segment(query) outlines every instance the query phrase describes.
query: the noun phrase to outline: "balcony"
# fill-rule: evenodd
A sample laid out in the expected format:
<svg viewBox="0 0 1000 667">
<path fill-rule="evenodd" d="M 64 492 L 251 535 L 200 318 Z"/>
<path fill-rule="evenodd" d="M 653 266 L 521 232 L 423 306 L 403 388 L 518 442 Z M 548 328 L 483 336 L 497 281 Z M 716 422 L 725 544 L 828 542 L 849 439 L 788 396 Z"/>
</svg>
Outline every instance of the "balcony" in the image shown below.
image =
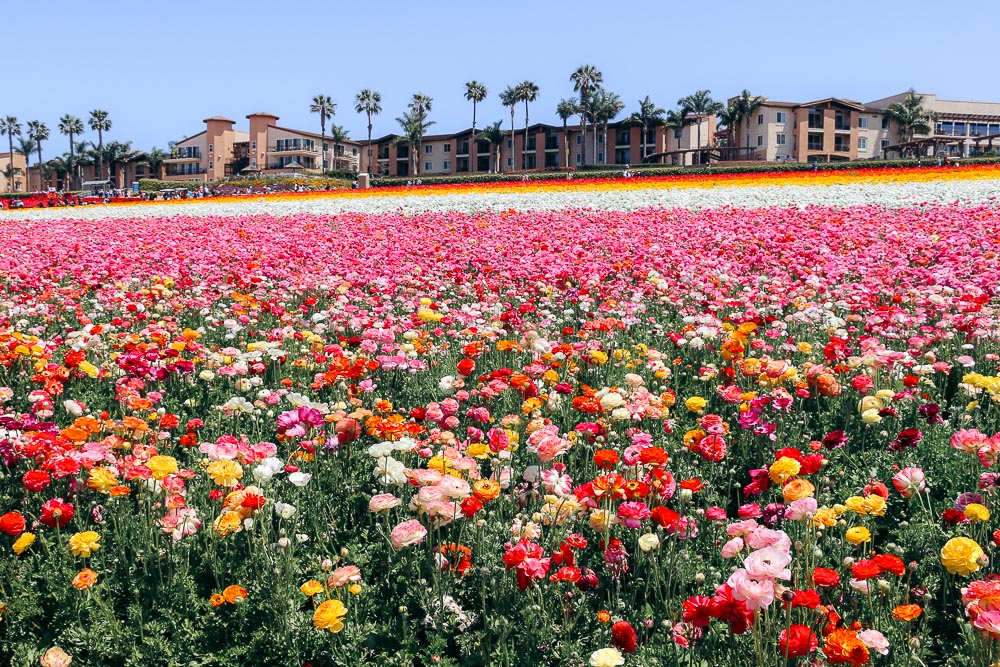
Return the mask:
<svg viewBox="0 0 1000 667">
<path fill-rule="evenodd" d="M 201 154 L 199 146 L 198 147 L 184 148 L 173 150 L 169 157 L 164 159 L 164 164 L 178 164 L 196 162 L 201 161 Z"/>
<path fill-rule="evenodd" d="M 456 156 L 467 156 L 469 151 L 469 143 L 466 141 L 458 145 L 456 153 Z"/>
<path fill-rule="evenodd" d="M 630 133 L 624 133 L 616 136 L 616 146 L 630 146 L 631 142 L 630 136 L 631 137 Z"/>
<path fill-rule="evenodd" d="M 545 150 L 558 150 L 559 146 L 559 142 L 558 137 L 546 137 L 545 146 Z"/>
<path fill-rule="evenodd" d="M 834 152 L 840 152 L 849 153 L 851 149 L 849 142 L 835 142 L 834 147 Z"/>
<path fill-rule="evenodd" d="M 314 145 L 301 145 L 297 146 L 293 145 L 281 144 L 283 145 L 271 146 L 267 149 L 269 154 L 284 155 L 310 155 L 315 156 L 320 154 L 319 148 Z"/>
<path fill-rule="evenodd" d="M 172 170 L 167 167 L 164 176 L 168 178 L 185 177 L 195 175 L 206 174 L 208 170 L 204 168 L 194 169 L 178 169 Z"/>
</svg>

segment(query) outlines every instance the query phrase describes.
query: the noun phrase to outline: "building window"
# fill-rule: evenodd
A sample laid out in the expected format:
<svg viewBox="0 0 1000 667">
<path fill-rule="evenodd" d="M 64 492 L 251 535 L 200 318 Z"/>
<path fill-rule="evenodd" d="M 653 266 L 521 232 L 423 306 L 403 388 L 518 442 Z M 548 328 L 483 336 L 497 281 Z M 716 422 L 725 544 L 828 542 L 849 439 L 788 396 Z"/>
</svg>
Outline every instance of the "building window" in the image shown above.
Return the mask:
<svg viewBox="0 0 1000 667">
<path fill-rule="evenodd" d="M 858 127 L 861 129 L 866 129 L 869 127 L 868 122 L 868 116 L 860 116 L 858 120 L 859 123 Z"/>
<path fill-rule="evenodd" d="M 432 154 L 433 152 L 433 145 L 429 145 L 425 146 L 425 154 Z"/>
<path fill-rule="evenodd" d="M 763 136 L 761 135 L 757 135 L 757 146 L 759 147 L 763 146 Z"/>
<path fill-rule="evenodd" d="M 213 151 L 214 144 L 209 144 L 208 147 L 208 152 L 210 155 L 214 152 Z"/>
<path fill-rule="evenodd" d="M 779 145 L 786 145 L 786 135 L 783 133 L 778 133 L 776 136 L 776 144 Z"/>
<path fill-rule="evenodd" d="M 759 125 L 763 125 L 764 123 L 764 113 L 759 113 L 757 119 L 757 124 Z"/>
<path fill-rule="evenodd" d="M 513 159 L 512 157 L 508 157 L 507 160 L 507 166 L 508 168 L 512 168 L 513 164 Z"/>
<path fill-rule="evenodd" d="M 810 108 L 808 111 L 808 127 L 811 129 L 823 129 L 824 125 L 824 119 L 823 110 L 816 108 Z"/>
<path fill-rule="evenodd" d="M 602 134 L 598 135 L 598 142 L 599 144 L 603 144 L 604 142 L 604 136 L 605 135 Z"/>
<path fill-rule="evenodd" d="M 251 166 L 256 167 L 257 165 L 257 158 L 255 157 L 254 156 L 251 160 Z"/>
<path fill-rule="evenodd" d="M 507 142 L 507 147 L 508 149 L 512 149 L 512 140 L 509 139 Z"/>
<path fill-rule="evenodd" d="M 576 163 L 578 164 L 582 164 L 582 158 L 583 160 L 582 154 L 578 153 L 576 155 Z"/>
<path fill-rule="evenodd" d="M 891 126 L 890 120 L 888 116 L 883 116 L 882 119 L 882 124 L 881 122 L 882 129 L 889 130 Z"/>
<path fill-rule="evenodd" d="M 883 150 L 889 147 L 890 143 L 891 142 L 887 139 L 882 139 L 880 143 L 881 147 Z"/>
<path fill-rule="evenodd" d="M 867 150 L 867 138 L 865 137 L 859 137 L 858 140 L 858 146 L 859 150 Z"/>
<path fill-rule="evenodd" d="M 451 144 L 446 142 L 443 146 L 443 152 L 447 154 L 451 152 Z"/>
<path fill-rule="evenodd" d="M 443 170 L 448 171 L 450 171 L 451 166 L 450 165 L 450 160 L 447 160 L 443 161 Z"/>
<path fill-rule="evenodd" d="M 213 169 L 213 161 L 209 161 L 208 166 L 209 169 Z"/>
<path fill-rule="evenodd" d="M 681 139 L 683 134 L 683 130 L 679 129 L 675 129 L 674 132 L 674 138 L 677 139 Z"/>
<path fill-rule="evenodd" d="M 776 117 L 777 122 L 779 123 L 783 123 L 787 122 L 787 116 L 786 112 L 777 112 Z"/>
<path fill-rule="evenodd" d="M 577 145 L 581 145 L 582 143 L 582 139 L 583 139 L 582 135 L 577 135 L 576 140 Z"/>
<path fill-rule="evenodd" d="M 251 149 L 255 151 L 257 147 L 257 143 L 256 141 L 252 141 L 251 144 Z"/>
<path fill-rule="evenodd" d="M 431 171 L 433 168 L 433 163 L 428 161 L 427 163 L 426 161 L 424 167 L 425 171 Z"/>
<path fill-rule="evenodd" d="M 604 154 L 605 153 L 601 152 L 599 153 L 598 154 L 597 161 L 603 163 L 604 161 Z"/>
</svg>

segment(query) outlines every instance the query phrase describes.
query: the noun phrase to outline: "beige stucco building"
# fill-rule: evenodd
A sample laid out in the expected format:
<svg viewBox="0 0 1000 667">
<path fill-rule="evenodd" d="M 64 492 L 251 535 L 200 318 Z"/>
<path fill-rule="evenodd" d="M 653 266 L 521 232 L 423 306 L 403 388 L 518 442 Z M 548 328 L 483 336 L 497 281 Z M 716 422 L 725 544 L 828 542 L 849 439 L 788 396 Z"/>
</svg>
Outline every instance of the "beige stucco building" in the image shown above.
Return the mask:
<svg viewBox="0 0 1000 667">
<path fill-rule="evenodd" d="M 27 192 L 27 163 L 24 155 L 16 152 L 12 154 L 8 152 L 0 153 L 0 192 Z M 7 175 L 11 165 L 15 171 L 13 174 L 13 189 L 11 186 L 11 180 Z"/>
</svg>

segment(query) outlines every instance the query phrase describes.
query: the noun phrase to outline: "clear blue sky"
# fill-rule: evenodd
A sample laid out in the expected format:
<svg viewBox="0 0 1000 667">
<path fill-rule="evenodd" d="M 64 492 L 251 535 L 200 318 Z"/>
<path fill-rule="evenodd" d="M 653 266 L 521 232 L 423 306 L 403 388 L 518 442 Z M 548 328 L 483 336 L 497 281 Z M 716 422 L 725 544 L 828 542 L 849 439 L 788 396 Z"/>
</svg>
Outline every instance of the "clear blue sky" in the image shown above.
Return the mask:
<svg viewBox="0 0 1000 667">
<path fill-rule="evenodd" d="M 365 120 L 353 111 L 354 94 L 366 86 L 382 92 L 384 112 L 375 121 L 375 136 L 399 130 L 395 121 L 415 91 L 433 97 L 432 132 L 452 132 L 469 126 L 472 106 L 463 99 L 464 83 L 475 78 L 488 86 L 489 98 L 479 107 L 478 124 L 510 117 L 496 96 L 506 86 L 529 78 L 540 86 L 539 101 L 531 105 L 531 121 L 558 122 L 553 109 L 561 98 L 572 96 L 571 72 L 581 64 L 595 64 L 604 74 L 606 88 L 621 95 L 630 113 L 647 93 L 660 107 L 671 108 L 679 98 L 705 87 L 722 100 L 747 89 L 775 100 L 802 101 L 832 96 L 868 101 L 913 87 L 946 98 L 1000 101 L 1000 77 L 996 76 L 995 30 L 1000 21 L 1000 2 L 979 0 L 950 7 L 925 0 L 755 0 L 597 2 L 590 0 L 557 3 L 541 0 L 400 2 L 395 0 L 169 0 L 165 2 L 50 0 L 44 7 L 28 2 L 7 3 L 0 18 L 8 77 L 0 97 L 0 115 L 45 121 L 53 132 L 47 155 L 67 150 L 56 128 L 59 116 L 68 112 L 85 119 L 92 108 L 106 109 L 114 122 L 109 139 L 132 140 L 136 148 L 160 147 L 204 129 L 203 117 L 227 115 L 245 130 L 247 114 L 263 110 L 278 115 L 282 125 L 319 132 L 318 117 L 307 110 L 314 94 L 329 94 L 338 105 L 335 119 L 357 140 L 366 137 Z M 993 34 L 976 36 L 979 25 Z"/>
</svg>

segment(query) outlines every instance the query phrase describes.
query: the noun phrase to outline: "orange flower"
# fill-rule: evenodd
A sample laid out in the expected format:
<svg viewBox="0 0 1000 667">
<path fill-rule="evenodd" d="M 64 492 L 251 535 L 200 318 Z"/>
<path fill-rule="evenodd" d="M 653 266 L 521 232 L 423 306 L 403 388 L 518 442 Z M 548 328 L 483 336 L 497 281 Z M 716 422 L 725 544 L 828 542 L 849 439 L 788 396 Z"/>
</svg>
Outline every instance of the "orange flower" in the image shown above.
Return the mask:
<svg viewBox="0 0 1000 667">
<path fill-rule="evenodd" d="M 112 497 L 117 497 L 129 495 L 131 490 L 129 486 L 123 485 L 118 485 L 111 487 L 109 492 Z"/>
<path fill-rule="evenodd" d="M 86 429 L 74 426 L 65 428 L 61 431 L 61 435 L 68 440 L 77 443 L 85 441 L 91 433 Z"/>
<path fill-rule="evenodd" d="M 823 649 L 828 665 L 849 664 L 853 667 L 860 667 L 869 661 L 869 653 L 865 644 L 858 639 L 856 633 L 850 630 L 840 628 L 834 630 L 827 635 Z"/>
<path fill-rule="evenodd" d="M 224 590 L 222 595 L 226 602 L 233 604 L 237 603 L 240 600 L 247 597 L 248 593 L 245 588 L 235 585 L 230 585 Z"/>
<path fill-rule="evenodd" d="M 610 622 L 611 618 L 610 612 L 606 610 L 601 610 L 597 612 L 597 620 L 599 623 L 606 624 Z"/>
<path fill-rule="evenodd" d="M 210 604 L 214 607 L 218 607 L 222 606 L 225 602 L 225 598 L 221 594 L 215 593 L 210 598 Z"/>
<path fill-rule="evenodd" d="M 72 581 L 72 585 L 79 590 L 85 590 L 92 586 L 97 580 L 98 576 L 96 572 L 88 567 L 78 572 Z"/>
<path fill-rule="evenodd" d="M 497 481 L 486 479 L 480 479 L 475 482 L 473 486 L 473 495 L 479 500 L 484 503 L 494 499 L 501 493 L 501 486 Z"/>
<path fill-rule="evenodd" d="M 906 604 L 895 607 L 892 612 L 892 616 L 898 620 L 907 622 L 917 619 L 922 613 L 922 606 L 915 604 Z"/>
<path fill-rule="evenodd" d="M 694 493 L 701 491 L 704 487 L 704 485 L 700 479 L 694 478 L 681 481 L 679 486 L 683 489 L 689 490 Z"/>
<path fill-rule="evenodd" d="M 136 431 L 143 432 L 149 429 L 147 422 L 141 419 L 129 416 L 127 416 L 122 418 L 121 423 L 124 428 L 131 431 Z"/>
</svg>

